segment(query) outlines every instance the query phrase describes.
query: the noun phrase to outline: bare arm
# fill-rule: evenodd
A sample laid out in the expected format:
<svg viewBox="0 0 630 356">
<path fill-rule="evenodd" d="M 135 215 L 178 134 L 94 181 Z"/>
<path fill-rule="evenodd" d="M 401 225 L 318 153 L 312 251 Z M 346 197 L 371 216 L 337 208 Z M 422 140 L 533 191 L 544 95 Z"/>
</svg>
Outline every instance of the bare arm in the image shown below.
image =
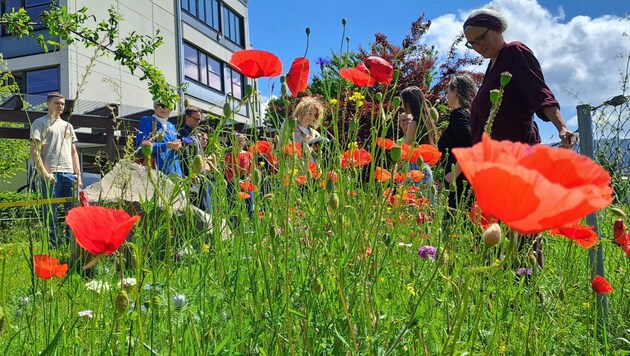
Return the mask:
<svg viewBox="0 0 630 356">
<path fill-rule="evenodd" d="M 418 123 L 415 121 L 410 121 L 407 125 L 407 130 L 406 128 L 404 143 L 410 145 L 414 143 L 417 133 Z"/>
<path fill-rule="evenodd" d="M 561 113 L 557 106 L 546 106 L 542 109 L 544 114 L 554 125 L 557 128 L 561 142 L 560 147 L 571 148 L 575 146 L 577 142 L 577 136 L 568 130 L 567 126 Z"/>
<path fill-rule="evenodd" d="M 73 143 L 72 148 L 72 157 L 73 171 L 77 178 L 77 182 L 79 188 L 83 186 L 82 182 L 81 173 L 80 162 L 77 150 L 76 151 L 76 147 Z"/>
</svg>

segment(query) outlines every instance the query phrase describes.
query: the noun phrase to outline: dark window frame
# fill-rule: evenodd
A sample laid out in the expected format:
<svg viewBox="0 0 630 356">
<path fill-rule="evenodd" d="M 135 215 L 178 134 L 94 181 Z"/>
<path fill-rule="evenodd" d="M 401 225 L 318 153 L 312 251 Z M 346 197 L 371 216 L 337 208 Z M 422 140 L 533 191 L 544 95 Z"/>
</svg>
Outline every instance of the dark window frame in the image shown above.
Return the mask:
<svg viewBox="0 0 630 356">
<path fill-rule="evenodd" d="M 41 11 L 39 11 L 39 16 L 35 17 L 36 18 L 31 17 L 31 20 L 36 21 L 44 10 L 47 10 L 53 4 L 53 0 L 14 0 L 15 2 L 19 2 L 19 6 L 15 9 L 24 8 L 28 12 L 33 9 L 37 8 L 41 8 Z M 11 5 L 4 1 L 0 1 L 0 16 L 5 13 L 9 13 L 14 6 L 8 7 Z M 47 28 L 44 24 L 40 23 L 33 26 L 33 31 L 35 31 Z M 0 29 L 0 37 L 9 36 L 4 26 Z M 31 2 L 37 2 L 34 4 L 28 4 Z"/>
<path fill-rule="evenodd" d="M 222 2 L 219 0 L 182 0 L 182 10 L 205 25 L 216 31 L 221 31 L 221 16 Z M 212 13 L 208 15 L 208 8 Z M 194 4 L 194 10 L 192 6 L 190 6 Z M 216 4 L 216 8 L 212 5 Z M 214 13 L 215 9 L 217 13 Z"/>
<path fill-rule="evenodd" d="M 189 61 L 184 55 L 184 76 L 186 80 L 189 80 L 219 93 L 230 93 L 239 99 L 243 98 L 244 88 L 247 83 L 244 76 L 234 70 L 226 63 L 188 42 L 183 42 L 184 52 L 186 52 L 186 47 L 196 52 L 196 63 Z M 187 63 L 195 64 L 197 68 L 197 74 L 196 78 L 191 77 L 186 74 L 185 67 Z M 235 87 L 239 87 L 233 81 L 234 75 L 238 75 L 240 82 L 240 93 L 236 93 L 239 95 L 234 95 L 233 91 Z M 208 64 L 210 60 L 218 64 L 219 74 L 209 70 Z M 212 84 L 211 75 L 218 79 L 220 88 L 210 85 Z M 231 75 L 228 89 L 227 73 Z M 202 74 L 202 70 L 201 66 L 202 62 L 205 63 Z M 201 76 L 205 75 L 205 80 Z M 201 60 L 205 57 L 205 61 Z"/>
</svg>

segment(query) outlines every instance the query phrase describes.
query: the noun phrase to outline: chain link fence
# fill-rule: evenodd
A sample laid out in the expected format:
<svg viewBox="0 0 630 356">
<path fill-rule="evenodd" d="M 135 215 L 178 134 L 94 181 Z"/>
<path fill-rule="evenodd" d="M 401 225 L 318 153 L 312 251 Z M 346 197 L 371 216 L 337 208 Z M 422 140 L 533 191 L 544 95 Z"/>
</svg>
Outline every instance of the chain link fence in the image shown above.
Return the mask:
<svg viewBox="0 0 630 356">
<path fill-rule="evenodd" d="M 579 152 L 594 159 L 610 173 L 615 196 L 615 203 L 630 203 L 630 96 L 618 95 L 597 106 L 585 104 L 577 106 L 580 142 Z"/>
</svg>

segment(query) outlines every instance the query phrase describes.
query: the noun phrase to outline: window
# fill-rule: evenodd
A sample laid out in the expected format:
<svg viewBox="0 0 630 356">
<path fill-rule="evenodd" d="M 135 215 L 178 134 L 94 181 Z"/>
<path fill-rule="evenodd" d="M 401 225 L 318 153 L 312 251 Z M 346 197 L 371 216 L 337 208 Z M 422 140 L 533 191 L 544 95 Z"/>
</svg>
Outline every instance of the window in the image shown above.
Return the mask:
<svg viewBox="0 0 630 356">
<path fill-rule="evenodd" d="M 184 71 L 185 77 L 206 86 L 221 92 L 230 93 L 235 97 L 241 99 L 243 95 L 244 77 L 237 72 L 233 70 L 227 65 L 201 50 L 194 47 L 184 42 Z"/>
<path fill-rule="evenodd" d="M 28 71 L 14 72 L 12 74 L 15 81 L 19 88 L 19 92 L 24 94 L 26 102 L 30 103 L 30 107 L 36 107 L 45 103 L 47 94 L 54 91 L 60 91 L 60 74 L 59 67 L 53 67 Z"/>
<path fill-rule="evenodd" d="M 34 30 L 42 29 L 46 27 L 41 23 L 41 19 L 39 19 L 43 11 L 49 9 L 51 5 L 52 1 L 50 0 L 8 0 L 4 1 L 0 1 L 0 15 L 4 13 L 10 13 L 14 8 L 16 12 L 19 8 L 24 8 L 31 19 L 35 23 Z M 4 30 L 3 28 L 3 34 L 5 34 Z"/>
<path fill-rule="evenodd" d="M 243 95 L 243 79 L 242 75 L 234 70 L 228 66 L 225 66 L 225 83 L 226 93 L 231 93 L 234 98 L 238 99 L 242 99 Z"/>
<path fill-rule="evenodd" d="M 244 39 L 242 35 L 243 22 L 243 18 L 227 7 L 223 5 L 223 33 L 224 37 L 239 45 L 240 46 L 244 46 Z"/>
<path fill-rule="evenodd" d="M 191 15 L 212 28 L 220 32 L 219 21 L 219 0 L 182 0 L 182 9 Z"/>
</svg>

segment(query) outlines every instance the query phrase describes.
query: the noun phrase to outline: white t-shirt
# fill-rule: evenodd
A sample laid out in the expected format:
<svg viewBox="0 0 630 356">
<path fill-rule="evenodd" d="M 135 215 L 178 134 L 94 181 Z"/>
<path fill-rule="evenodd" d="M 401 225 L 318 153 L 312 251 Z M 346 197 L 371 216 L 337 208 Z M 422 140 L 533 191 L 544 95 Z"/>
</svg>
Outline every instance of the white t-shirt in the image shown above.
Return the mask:
<svg viewBox="0 0 630 356">
<path fill-rule="evenodd" d="M 38 140 L 41 144 L 41 158 L 46 169 L 50 172 L 73 173 L 72 154 L 72 146 L 77 140 L 73 127 L 70 123 L 61 119 L 52 119 L 47 115 L 34 120 L 31 126 L 31 133 L 30 135 L 32 140 Z"/>
</svg>

